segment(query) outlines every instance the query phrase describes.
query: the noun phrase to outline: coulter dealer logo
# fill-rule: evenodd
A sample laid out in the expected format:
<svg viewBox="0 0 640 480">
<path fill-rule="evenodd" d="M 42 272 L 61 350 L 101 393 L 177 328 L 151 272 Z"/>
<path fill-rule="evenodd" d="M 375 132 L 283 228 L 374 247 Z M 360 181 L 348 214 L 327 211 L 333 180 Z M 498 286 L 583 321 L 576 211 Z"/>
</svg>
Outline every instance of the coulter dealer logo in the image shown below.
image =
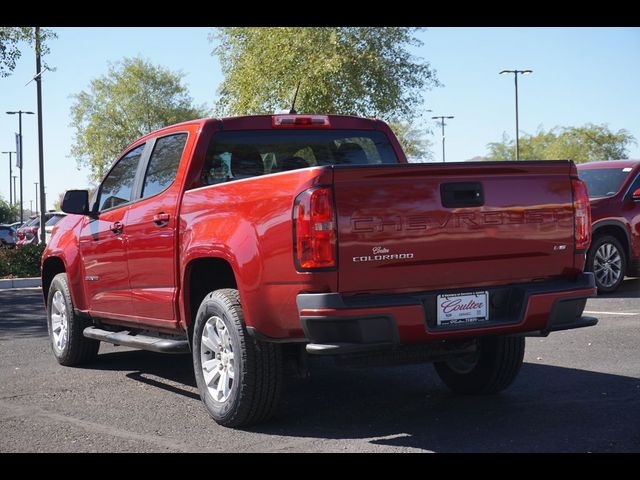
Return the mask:
<svg viewBox="0 0 640 480">
<path fill-rule="evenodd" d="M 411 253 L 390 254 L 388 248 L 382 247 L 372 247 L 372 255 L 362 256 L 356 256 L 351 259 L 355 263 L 368 262 L 372 262 L 390 260 L 398 260 L 413 259 L 415 254 Z"/>
</svg>

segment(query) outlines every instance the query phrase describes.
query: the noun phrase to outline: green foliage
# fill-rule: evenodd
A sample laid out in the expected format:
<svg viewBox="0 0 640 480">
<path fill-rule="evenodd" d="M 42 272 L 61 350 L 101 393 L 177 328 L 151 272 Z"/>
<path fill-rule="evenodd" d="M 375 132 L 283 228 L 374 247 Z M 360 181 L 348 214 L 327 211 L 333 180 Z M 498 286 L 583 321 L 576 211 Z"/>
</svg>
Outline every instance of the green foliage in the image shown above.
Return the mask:
<svg viewBox="0 0 640 480">
<path fill-rule="evenodd" d="M 0 77 L 7 77 L 12 73 L 22 53 L 19 47 L 21 42 L 25 42 L 31 45 L 35 44 L 35 27 L 0 27 Z M 43 56 L 49 53 L 47 45 L 47 40 L 58 37 L 53 31 L 46 29 L 40 29 L 41 47 L 41 53 Z"/>
<path fill-rule="evenodd" d="M 613 132 L 605 125 L 587 124 L 581 127 L 556 127 L 546 132 L 540 127 L 535 135 L 526 134 L 520 137 L 520 160 L 536 160 L 569 159 L 579 163 L 600 160 L 628 158 L 628 147 L 632 144 L 636 144 L 636 140 L 631 133 L 623 129 Z M 502 141 L 490 143 L 486 146 L 489 150 L 489 160 L 510 160 L 515 159 L 515 140 L 503 134 Z"/>
<path fill-rule="evenodd" d="M 0 249 L 0 277 L 18 278 L 25 277 L 34 277 L 40 275 L 40 264 L 45 245 L 41 244 L 34 245 L 30 244 L 19 248 L 7 249 Z"/>
<path fill-rule="evenodd" d="M 407 47 L 422 45 L 413 35 L 415 28 L 383 27 L 224 27 L 215 30 L 211 38 L 220 42 L 213 52 L 219 57 L 224 76 L 216 111 L 218 115 L 236 115 L 274 113 L 291 107 L 295 86 L 301 82 L 296 104 L 297 112 L 375 116 L 388 120 L 396 118 L 413 118 L 422 102 L 424 90 L 440 85 L 429 63 L 409 54 Z"/>
<path fill-rule="evenodd" d="M 204 105 L 196 108 L 181 81 L 184 75 L 153 64 L 141 58 L 125 58 L 120 62 L 110 65 L 107 74 L 91 81 L 89 92 L 82 91 L 73 96 L 74 102 L 71 108 L 72 126 L 75 130 L 75 138 L 71 153 L 80 165 L 86 165 L 90 168 L 92 180 L 100 180 L 110 164 L 123 150 L 130 143 L 141 136 L 168 125 L 207 116 Z"/>
<path fill-rule="evenodd" d="M 2 198 L 0 198 L 0 224 L 5 223 L 11 223 L 15 222 L 19 214 L 19 210 L 17 205 L 11 205 L 6 201 Z"/>
<path fill-rule="evenodd" d="M 414 163 L 433 161 L 433 153 L 430 149 L 431 143 L 424 135 L 427 131 L 426 127 L 421 128 L 408 122 L 396 121 L 391 121 L 389 124 L 402 147 L 409 162 Z"/>
</svg>

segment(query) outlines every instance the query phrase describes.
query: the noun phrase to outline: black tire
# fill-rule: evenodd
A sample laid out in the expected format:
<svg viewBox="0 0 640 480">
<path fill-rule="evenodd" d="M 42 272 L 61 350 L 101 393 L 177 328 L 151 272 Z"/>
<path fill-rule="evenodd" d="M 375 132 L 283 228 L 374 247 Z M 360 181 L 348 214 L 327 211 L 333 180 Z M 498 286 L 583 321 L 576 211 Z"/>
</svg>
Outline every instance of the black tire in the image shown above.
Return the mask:
<svg viewBox="0 0 640 480">
<path fill-rule="evenodd" d="M 245 327 L 243 312 L 238 291 L 233 289 L 222 289 L 209 293 L 201 303 L 195 320 L 192 344 L 193 359 L 195 375 L 200 395 L 210 415 L 218 424 L 228 427 L 237 427 L 265 421 L 275 413 L 280 395 L 283 378 L 283 363 L 281 345 L 258 341 L 249 335 Z M 222 329 L 214 329 L 220 338 L 225 337 L 230 341 L 233 358 L 233 377 L 230 383 L 228 376 L 219 375 L 216 383 L 214 374 L 210 379 L 210 387 L 206 382 L 202 366 L 204 358 L 214 360 L 215 351 L 206 346 L 202 349 L 203 333 L 208 321 L 217 322 L 218 318 L 223 324 Z M 227 386 L 231 383 L 227 398 L 213 399 L 220 392 L 211 390 L 220 384 L 225 378 Z M 219 367 L 226 372 L 229 364 L 222 365 L 224 358 L 216 357 Z M 215 324 L 210 322 L 209 330 Z M 229 350 L 220 349 L 225 351 L 228 356 Z M 220 332 L 226 329 L 227 333 Z"/>
<path fill-rule="evenodd" d="M 512 384 L 520 370 L 523 360 L 525 348 L 525 337 L 487 337 L 479 340 L 477 353 L 467 355 L 446 361 L 434 363 L 435 369 L 442 380 L 452 391 L 462 394 L 489 394 L 496 393 L 505 389 Z"/>
<path fill-rule="evenodd" d="M 67 273 L 60 273 L 54 277 L 50 287 L 47 299 L 47 323 L 52 349 L 58 363 L 65 366 L 78 366 L 94 361 L 99 350 L 100 342 L 83 336 L 83 330 L 92 324 L 89 321 L 75 315 L 72 301 L 68 286 Z M 53 304 L 55 298 L 63 302 L 66 319 L 66 335 L 64 342 L 58 343 L 55 336 L 53 331 L 60 332 L 60 323 L 54 321 L 54 317 L 61 307 Z M 61 296 L 56 296 L 56 292 L 60 292 Z"/>
<path fill-rule="evenodd" d="M 626 274 L 627 260 L 624 248 L 618 239 L 610 235 L 601 235 L 594 238 L 591 245 L 586 258 L 585 270 L 594 273 L 596 285 L 598 289 L 598 293 L 611 293 L 618 289 Z M 620 260 L 620 266 L 616 262 L 612 265 L 614 273 L 619 267 L 619 277 L 612 283 L 606 281 L 606 278 L 594 271 L 596 260 L 596 256 L 599 250 L 608 247 L 615 250 L 619 256 Z"/>
</svg>

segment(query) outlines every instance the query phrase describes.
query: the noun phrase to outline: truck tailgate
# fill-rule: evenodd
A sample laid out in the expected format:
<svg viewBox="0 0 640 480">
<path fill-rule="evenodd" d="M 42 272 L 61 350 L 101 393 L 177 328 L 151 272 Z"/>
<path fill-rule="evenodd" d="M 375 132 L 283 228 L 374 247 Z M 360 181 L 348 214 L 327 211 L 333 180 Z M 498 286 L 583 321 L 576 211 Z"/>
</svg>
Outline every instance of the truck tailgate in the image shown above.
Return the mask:
<svg viewBox="0 0 640 480">
<path fill-rule="evenodd" d="M 575 167 L 568 161 L 422 164 L 345 167 L 334 167 L 335 198 L 338 220 L 339 269 L 338 288 L 342 293 L 440 290 L 532 281 L 561 276 L 573 267 L 574 241 L 573 205 L 570 175 L 575 173 Z"/>
</svg>

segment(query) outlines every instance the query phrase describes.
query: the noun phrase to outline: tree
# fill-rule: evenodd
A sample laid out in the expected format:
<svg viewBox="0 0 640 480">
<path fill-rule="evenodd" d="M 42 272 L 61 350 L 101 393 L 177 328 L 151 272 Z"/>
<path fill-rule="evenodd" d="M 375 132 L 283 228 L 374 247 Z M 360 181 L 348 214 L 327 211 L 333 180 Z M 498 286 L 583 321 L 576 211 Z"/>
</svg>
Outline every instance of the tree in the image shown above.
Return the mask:
<svg viewBox="0 0 640 480">
<path fill-rule="evenodd" d="M 107 74 L 91 81 L 89 92 L 82 91 L 73 96 L 74 102 L 71 108 L 72 126 L 75 130 L 75 136 L 71 154 L 80 165 L 86 165 L 90 168 L 92 180 L 100 180 L 110 164 L 128 144 L 141 136 L 168 125 L 184 121 L 208 116 L 204 106 L 194 106 L 185 86 L 180 83 L 184 75 L 153 64 L 141 58 L 125 58 L 121 61 L 110 65 Z"/>
<path fill-rule="evenodd" d="M 426 127 L 421 130 L 419 128 L 408 122 L 394 121 L 390 121 L 389 124 L 400 143 L 407 158 L 410 163 L 419 163 L 433 160 L 433 153 L 430 149 L 431 143 L 427 138 L 423 136 L 423 132 L 426 132 Z"/>
<path fill-rule="evenodd" d="M 19 215 L 17 205 L 10 205 L 7 201 L 0 197 L 0 224 L 9 223 L 13 223 Z"/>
<path fill-rule="evenodd" d="M 422 102 L 424 91 L 440 85 L 429 63 L 414 57 L 408 52 L 408 47 L 422 44 L 413 34 L 417 28 L 383 27 L 271 27 L 267 28 L 227 27 L 216 29 L 210 38 L 220 42 L 213 52 L 219 57 L 225 78 L 219 90 L 220 96 L 216 108 L 219 115 L 235 115 L 271 113 L 290 108 L 295 86 L 300 83 L 295 109 L 300 112 L 375 116 L 387 120 L 401 118 L 405 121 L 415 117 Z"/>
<path fill-rule="evenodd" d="M 569 159 L 579 163 L 600 160 L 628 158 L 628 147 L 632 144 L 637 144 L 632 134 L 623 128 L 614 133 L 605 125 L 587 124 L 581 127 L 556 127 L 546 132 L 540 127 L 535 135 L 525 134 L 520 139 L 520 158 L 524 160 L 532 160 Z M 511 160 L 515 158 L 515 141 L 504 133 L 502 141 L 490 143 L 486 146 L 489 150 L 489 160 Z"/>
<path fill-rule="evenodd" d="M 17 62 L 21 56 L 21 52 L 19 47 L 20 43 L 25 42 L 31 45 L 35 44 L 35 28 L 31 27 L 0 27 L 0 77 L 6 77 L 10 75 L 15 68 Z M 43 56 L 50 53 L 46 43 L 49 39 L 58 37 L 53 31 L 46 29 L 41 29 L 40 34 Z"/>
</svg>

